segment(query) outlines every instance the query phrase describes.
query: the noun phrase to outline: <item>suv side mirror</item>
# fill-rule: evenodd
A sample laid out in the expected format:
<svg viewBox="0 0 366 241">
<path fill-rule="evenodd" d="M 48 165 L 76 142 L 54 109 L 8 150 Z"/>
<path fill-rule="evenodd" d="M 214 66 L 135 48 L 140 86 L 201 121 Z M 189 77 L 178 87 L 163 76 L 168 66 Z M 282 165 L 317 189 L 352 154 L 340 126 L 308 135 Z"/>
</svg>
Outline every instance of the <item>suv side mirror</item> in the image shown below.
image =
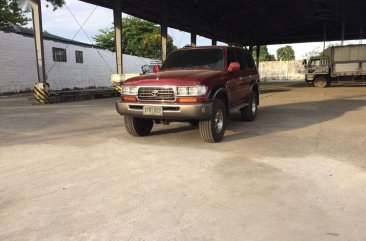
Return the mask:
<svg viewBox="0 0 366 241">
<path fill-rule="evenodd" d="M 153 72 L 156 73 L 160 72 L 160 68 L 159 65 L 154 65 L 153 68 Z"/>
<path fill-rule="evenodd" d="M 231 62 L 228 68 L 228 72 L 232 72 L 239 71 L 240 69 L 240 63 L 238 62 Z"/>
</svg>

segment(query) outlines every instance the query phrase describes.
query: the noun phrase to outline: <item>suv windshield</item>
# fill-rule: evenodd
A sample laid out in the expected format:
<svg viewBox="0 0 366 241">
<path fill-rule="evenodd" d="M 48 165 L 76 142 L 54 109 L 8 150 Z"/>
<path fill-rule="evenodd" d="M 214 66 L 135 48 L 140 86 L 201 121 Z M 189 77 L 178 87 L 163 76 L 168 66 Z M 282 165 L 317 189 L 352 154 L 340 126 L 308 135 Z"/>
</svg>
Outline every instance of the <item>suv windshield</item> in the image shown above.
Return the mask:
<svg viewBox="0 0 366 241">
<path fill-rule="evenodd" d="M 222 49 L 188 49 L 186 50 L 182 50 L 176 51 L 171 54 L 163 64 L 161 69 L 164 70 L 178 68 L 188 69 L 193 68 L 205 68 L 220 69 L 224 68 L 224 54 Z"/>
</svg>

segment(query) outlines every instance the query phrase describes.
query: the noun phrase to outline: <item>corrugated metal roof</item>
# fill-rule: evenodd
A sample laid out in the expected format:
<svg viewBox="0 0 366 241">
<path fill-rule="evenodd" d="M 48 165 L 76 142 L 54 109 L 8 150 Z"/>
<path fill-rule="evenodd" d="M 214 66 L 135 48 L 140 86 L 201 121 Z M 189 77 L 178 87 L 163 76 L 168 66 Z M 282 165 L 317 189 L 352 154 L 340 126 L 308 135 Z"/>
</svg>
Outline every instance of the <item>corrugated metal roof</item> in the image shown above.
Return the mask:
<svg viewBox="0 0 366 241">
<path fill-rule="evenodd" d="M 326 41 L 341 40 L 342 21 L 345 22 L 344 40 L 348 40 L 360 38 L 362 26 L 366 26 L 366 0 L 360 0 L 188 0 L 182 1 L 172 0 L 81 0 L 88 3 L 112 9 L 116 1 L 121 2 L 123 12 L 127 14 L 159 24 L 166 20 L 169 27 L 189 32 L 193 31 L 200 36 L 211 38 L 215 35 L 217 40 L 223 42 L 249 46 L 258 45 L 324 41 L 324 29 L 326 29 Z"/>
</svg>

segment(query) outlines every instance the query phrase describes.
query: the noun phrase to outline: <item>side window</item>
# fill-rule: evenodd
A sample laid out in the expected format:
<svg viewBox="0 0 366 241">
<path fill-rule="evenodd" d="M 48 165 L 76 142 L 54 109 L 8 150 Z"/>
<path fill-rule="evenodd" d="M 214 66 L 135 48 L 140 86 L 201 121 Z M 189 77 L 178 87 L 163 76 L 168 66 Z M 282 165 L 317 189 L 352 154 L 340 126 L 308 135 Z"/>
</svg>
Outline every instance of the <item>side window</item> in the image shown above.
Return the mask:
<svg viewBox="0 0 366 241">
<path fill-rule="evenodd" d="M 327 64 L 327 59 L 325 58 L 323 58 L 321 62 L 322 66 L 326 66 Z"/>
<path fill-rule="evenodd" d="M 246 68 L 245 59 L 244 61 L 243 51 L 239 50 L 241 49 L 236 49 L 235 51 L 237 59 L 237 61 L 238 61 L 240 65 L 240 69 L 243 70 L 247 69 Z"/>
<path fill-rule="evenodd" d="M 230 48 L 230 49 L 227 50 L 227 66 L 229 66 L 231 62 L 235 62 L 237 61 L 235 55 L 234 50 Z"/>
<path fill-rule="evenodd" d="M 76 50 L 75 53 L 76 63 L 83 63 L 83 52 L 81 51 Z"/>
<path fill-rule="evenodd" d="M 313 59 L 312 61 L 311 59 L 310 66 L 320 66 L 320 59 Z"/>
<path fill-rule="evenodd" d="M 66 49 L 61 48 L 57 48 L 53 47 L 52 49 L 53 55 L 53 61 L 58 62 L 67 62 Z"/>
<path fill-rule="evenodd" d="M 253 60 L 251 56 L 249 55 L 251 54 L 245 53 L 244 54 L 246 64 L 247 62 L 247 67 L 250 69 L 255 69 L 255 65 Z"/>
</svg>

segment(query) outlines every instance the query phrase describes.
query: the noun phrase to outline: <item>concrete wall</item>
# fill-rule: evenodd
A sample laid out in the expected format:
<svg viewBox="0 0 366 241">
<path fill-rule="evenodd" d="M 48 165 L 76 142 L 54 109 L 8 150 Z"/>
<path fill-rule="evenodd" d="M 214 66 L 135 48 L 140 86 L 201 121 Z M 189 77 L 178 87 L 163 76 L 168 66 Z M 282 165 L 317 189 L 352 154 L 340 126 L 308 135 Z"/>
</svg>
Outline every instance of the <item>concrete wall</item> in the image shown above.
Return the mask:
<svg viewBox="0 0 366 241">
<path fill-rule="evenodd" d="M 87 46 L 69 45 L 64 43 L 48 40 L 44 40 L 45 56 L 45 63 L 46 71 L 50 85 L 52 90 L 60 90 L 66 88 L 71 89 L 75 87 L 82 88 L 93 86 L 98 87 L 106 87 L 111 86 L 110 75 L 116 72 L 115 54 L 107 50 L 93 48 Z M 19 34 L 11 33 L 7 33 L 0 31 L 0 93 L 9 92 L 17 92 L 32 89 L 33 84 L 37 81 L 37 74 L 34 42 L 33 37 L 24 36 Z M 124 69 L 124 73 L 141 73 L 141 66 L 149 63 L 154 60 L 128 55 L 123 55 Z M 63 48 L 67 48 L 67 62 L 54 62 L 52 55 L 52 47 Z M 83 51 L 83 64 L 76 63 L 75 56 L 75 50 Z"/>
<path fill-rule="evenodd" d="M 262 81 L 273 80 L 304 80 L 304 71 L 305 71 L 302 65 L 302 61 L 263 61 L 265 62 L 260 62 L 259 67 L 260 76 Z"/>
</svg>

